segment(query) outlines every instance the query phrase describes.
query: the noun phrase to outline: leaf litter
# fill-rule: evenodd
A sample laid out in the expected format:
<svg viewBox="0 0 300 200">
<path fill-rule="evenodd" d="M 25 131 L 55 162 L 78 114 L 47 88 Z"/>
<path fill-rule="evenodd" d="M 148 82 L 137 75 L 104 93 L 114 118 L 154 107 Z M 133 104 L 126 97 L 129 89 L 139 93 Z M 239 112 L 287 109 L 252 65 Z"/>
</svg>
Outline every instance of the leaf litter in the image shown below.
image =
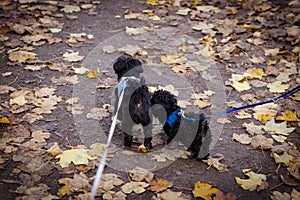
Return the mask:
<svg viewBox="0 0 300 200">
<path fill-rule="evenodd" d="M 78 198 L 88 198 L 90 186 L 89 179 L 84 173 L 68 172 L 73 174 L 73 178 L 63 178 L 56 181 L 62 186 L 55 195 L 49 194 L 49 186 L 39 182 L 41 177 L 49 175 L 53 169 L 59 167 L 49 158 L 59 157 L 64 168 L 72 168 L 72 163 L 76 165 L 90 165 L 95 156 L 100 157 L 104 146 L 96 143 L 90 150 L 81 148 L 68 150 L 59 148 L 58 142 L 50 145 L 54 132 L 31 128 L 46 120 L 64 103 L 65 97 L 58 94 L 57 87 L 78 84 L 78 77 L 85 74 L 92 79 L 97 78 L 100 74 L 95 70 L 88 74 L 88 70 L 76 65 L 82 61 L 84 57 L 75 49 L 62 54 L 60 59 L 68 64 L 61 65 L 51 61 L 39 61 L 40 55 L 36 48 L 54 44 L 63 41 L 58 35 L 61 31 L 65 31 L 65 24 L 60 22 L 60 16 L 70 20 L 77 20 L 77 14 L 86 11 L 90 15 L 97 14 L 95 9 L 100 2 L 96 1 L 78 2 L 75 6 L 70 2 L 64 4 L 54 1 L 42 2 L 27 0 L 18 0 L 22 7 L 18 12 L 26 14 L 35 10 L 36 14 L 29 18 L 8 22 L 1 27 L 1 39 L 4 43 L 8 60 L 7 64 L 13 67 L 23 66 L 30 74 L 47 69 L 54 70 L 62 73 L 60 77 L 51 79 L 53 86 L 32 89 L 19 87 L 15 84 L 1 85 L 0 94 L 4 94 L 7 98 L 1 99 L 0 112 L 0 124 L 10 124 L 11 128 L 6 130 L 0 140 L 0 146 L 6 158 L 0 159 L 0 167 L 5 165 L 11 155 L 13 162 L 20 162 L 14 173 L 20 174 L 21 186 L 14 190 L 23 198 L 34 199 L 68 197 L 74 195 Z M 276 95 L 286 91 L 297 83 L 297 58 L 299 38 L 299 31 L 293 23 L 297 18 L 290 7 L 288 18 L 289 22 L 282 30 L 272 30 L 281 26 L 275 21 L 271 28 L 266 22 L 280 9 L 275 5 L 269 2 L 253 2 L 237 1 L 235 5 L 226 4 L 224 9 L 198 1 L 151 1 L 146 2 L 153 7 L 140 13 L 128 9 L 123 16 L 127 21 L 131 19 L 153 22 L 163 21 L 172 25 L 177 25 L 182 16 L 192 19 L 190 29 L 202 34 L 199 40 L 206 48 L 198 51 L 198 55 L 211 56 L 222 62 L 234 60 L 236 67 L 230 62 L 226 68 L 232 76 L 229 80 L 229 86 L 239 93 L 246 91 L 252 93 L 257 88 L 265 89 L 263 97 L 254 93 L 256 100 Z M 234 139 L 260 149 L 270 149 L 275 162 L 285 167 L 289 174 L 299 181 L 299 153 L 291 153 L 289 149 L 294 148 L 293 141 L 289 139 L 298 125 L 291 122 L 298 122 L 297 111 L 278 116 L 278 112 L 289 107 L 279 103 L 263 106 L 259 106 L 253 109 L 253 120 L 248 112 L 237 115 L 239 120 L 251 119 L 250 123 L 243 121 L 246 134 L 238 139 L 236 134 Z M 167 180 L 160 179 L 156 181 L 150 180 L 146 172 L 139 168 L 133 181 L 126 183 L 115 174 L 104 174 L 103 179 L 106 183 L 99 190 L 104 199 L 126 199 L 126 194 L 134 192 L 140 194 L 146 192 L 148 186 L 155 183 L 156 198 L 165 199 L 190 199 L 181 192 L 173 192 L 171 183 Z M 156 57 L 168 66 L 176 73 L 187 75 L 194 67 L 203 71 L 202 78 L 209 80 L 215 78 L 208 73 L 206 67 L 193 66 L 184 54 L 173 54 L 169 53 Z M 266 189 L 265 175 L 249 171 L 245 172 L 249 179 L 236 179 L 240 186 L 248 190 L 255 190 Z M 228 198 L 209 183 L 196 182 L 193 194 L 206 199 Z M 118 50 L 132 56 L 149 56 L 150 51 L 138 46 L 126 46 L 122 48 L 117 48 L 111 46 L 103 49 L 107 54 Z M 76 48 L 83 46 L 94 35 L 86 33 L 71 33 L 66 43 L 69 47 Z M 165 150 L 153 157 L 158 161 L 174 160 L 178 158 L 174 154 L 181 155 L 183 151 L 176 152 Z M 88 118 L 99 120 L 110 116 L 106 109 L 98 108 L 89 112 Z M 67 109 L 75 115 L 83 113 L 84 109 L 79 100 L 73 99 L 65 102 L 73 106 Z M 296 200 L 300 193 L 294 189 L 289 193 L 272 192 L 271 199 L 292 197 Z M 285 40 L 292 51 L 288 54 L 280 44 L 273 46 L 265 45 L 272 39 Z M 127 27 L 126 33 L 133 36 L 140 35 L 152 28 Z M 211 106 L 208 98 L 196 97 L 199 107 Z M 7 12 L 13 11 L 14 5 L 11 1 L 6 1 L 0 6 Z M 250 9 L 253 13 L 247 13 L 244 18 L 234 19 L 241 13 L 240 9 Z M 282 144 L 289 147 L 282 152 L 276 153 L 272 151 Z M 11 122 L 30 123 L 29 129 Z M 167 89 L 178 95 L 179 93 L 172 84 Z M 180 45 L 181 52 L 189 51 L 189 47 Z M 169 14 L 156 13 L 158 6 L 164 6 L 159 8 Z M 220 159 L 210 161 L 218 167 Z M 292 7 L 298 1 L 292 1 L 287 4 Z M 220 13 L 227 17 L 221 19 L 217 19 Z M 115 187 L 126 192 L 110 190 Z M 18 38 L 12 40 L 9 32 Z M 245 136 L 249 133 L 251 137 L 251 141 Z M 192 106 L 186 102 L 181 103 L 187 106 Z M 252 23 L 257 20 L 261 25 Z M 253 55 L 249 56 L 248 51 L 252 51 Z M 297 93 L 293 98 L 297 102 Z M 242 61 L 238 62 L 239 57 L 243 57 Z M 67 156 L 69 150 L 73 154 Z M 142 182 L 147 177 L 148 181 Z"/>
</svg>

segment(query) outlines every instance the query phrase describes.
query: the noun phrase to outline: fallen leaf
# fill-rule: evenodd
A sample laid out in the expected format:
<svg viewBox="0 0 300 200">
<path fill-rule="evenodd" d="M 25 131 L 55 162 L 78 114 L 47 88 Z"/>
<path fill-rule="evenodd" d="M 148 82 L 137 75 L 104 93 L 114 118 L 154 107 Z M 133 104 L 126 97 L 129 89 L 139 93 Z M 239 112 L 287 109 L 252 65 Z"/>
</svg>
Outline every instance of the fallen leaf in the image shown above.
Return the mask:
<svg viewBox="0 0 300 200">
<path fill-rule="evenodd" d="M 270 83 L 266 86 L 269 88 L 270 92 L 277 93 L 281 93 L 285 92 L 285 90 L 289 88 L 289 84 L 282 84 L 282 81 L 275 81 L 274 83 Z"/>
<path fill-rule="evenodd" d="M 148 183 L 152 181 L 154 177 L 154 174 L 151 172 L 147 170 L 140 167 L 138 167 L 134 168 L 135 169 L 129 171 L 131 177 L 133 181 L 135 181 L 139 182 L 145 179 Z"/>
<path fill-rule="evenodd" d="M 293 156 L 290 155 L 286 152 L 285 151 L 282 155 L 281 153 L 280 155 L 274 152 L 272 152 L 271 155 L 271 157 L 273 157 L 276 163 L 281 164 L 281 163 L 285 164 L 285 166 L 289 167 L 290 165 L 290 161 L 293 160 Z"/>
<path fill-rule="evenodd" d="M 280 116 L 276 116 L 276 120 L 286 121 L 293 122 L 299 122 L 300 120 L 299 118 L 298 120 L 297 113 L 295 110 L 294 112 L 290 110 L 286 110 L 282 113 L 284 115 Z"/>
<path fill-rule="evenodd" d="M 207 160 L 203 160 L 203 162 L 208 164 L 210 169 L 211 165 L 212 166 L 216 169 L 221 172 L 224 172 L 229 171 L 227 167 L 227 165 L 220 163 L 220 159 L 221 160 L 224 158 L 222 157 L 218 158 L 214 158 L 210 156 L 209 156 Z"/>
<path fill-rule="evenodd" d="M 67 52 L 63 54 L 63 58 L 68 61 L 71 62 L 77 62 L 83 60 L 84 56 L 80 56 L 79 53 L 79 52 Z"/>
<path fill-rule="evenodd" d="M 264 72 L 262 68 L 254 68 L 252 69 L 253 68 L 246 70 L 246 74 L 247 73 L 251 75 L 249 78 L 256 78 L 261 80 L 263 78 L 264 74 Z"/>
<path fill-rule="evenodd" d="M 110 114 L 107 109 L 101 108 L 100 108 L 94 107 L 96 108 L 92 108 L 89 113 L 87 113 L 86 117 L 89 119 L 99 120 L 98 121 L 102 120 L 102 119 L 110 116 Z"/>
<path fill-rule="evenodd" d="M 273 146 L 273 139 L 271 138 L 266 138 L 266 137 L 262 135 L 258 135 L 253 137 L 251 142 L 251 146 L 256 149 L 257 148 L 259 147 L 263 149 L 271 149 Z"/>
<path fill-rule="evenodd" d="M 230 193 L 228 193 L 225 195 L 219 190 L 216 194 L 214 198 L 214 200 L 237 200 L 237 198 L 234 194 Z"/>
<path fill-rule="evenodd" d="M 252 122 L 248 124 L 246 123 L 243 124 L 243 127 L 247 129 L 245 130 L 251 135 L 263 134 L 265 132 L 262 130 L 262 126 L 258 125 L 256 125 Z"/>
<path fill-rule="evenodd" d="M 146 191 L 145 188 L 149 186 L 149 184 L 144 182 L 134 182 L 132 181 L 127 183 L 122 186 L 121 187 L 122 190 L 125 194 L 129 194 L 133 192 L 137 194 L 140 194 Z"/>
<path fill-rule="evenodd" d="M 248 134 L 239 134 L 233 133 L 232 139 L 237 141 L 242 144 L 250 144 L 252 140 L 252 138 L 250 138 Z"/>
<path fill-rule="evenodd" d="M 210 102 L 207 100 L 196 100 L 194 103 L 194 105 L 196 105 L 200 107 L 200 108 L 204 108 L 210 106 L 211 106 L 211 102 Z"/>
<path fill-rule="evenodd" d="M 150 190 L 157 193 L 160 192 L 161 192 L 168 189 L 169 188 L 173 186 L 173 184 L 172 183 L 167 181 L 167 180 L 162 179 L 158 179 L 155 181 L 150 182 L 150 185 L 149 190 Z"/>
<path fill-rule="evenodd" d="M 157 194 L 158 198 L 164 200 L 186 200 L 186 199 L 182 197 L 182 192 L 174 192 L 169 189 L 167 189 L 167 190 L 161 193 Z"/>
<path fill-rule="evenodd" d="M 194 186 L 194 190 L 192 192 L 194 197 L 200 197 L 206 200 L 211 200 L 212 198 L 211 196 L 215 195 L 219 190 L 206 183 L 202 183 L 199 181 L 197 182 L 196 182 Z"/>
<path fill-rule="evenodd" d="M 47 151 L 47 153 L 51 154 L 54 158 L 56 156 L 63 153 L 63 150 L 61 150 L 57 142 L 55 142 L 54 145 L 51 146 Z"/>
<path fill-rule="evenodd" d="M 242 179 L 238 177 L 235 177 L 237 183 L 245 190 L 253 191 L 257 190 L 258 186 L 262 185 L 264 180 L 265 181 L 267 180 L 266 175 L 262 174 L 258 174 L 251 171 L 244 174 L 250 178 L 248 179 Z"/>
<path fill-rule="evenodd" d="M 273 56 L 273 57 L 277 56 L 279 52 L 279 48 L 275 48 L 273 49 L 264 49 L 265 53 L 265 56 Z"/>
<path fill-rule="evenodd" d="M 22 96 L 18 96 L 18 97 L 11 99 L 10 100 L 10 105 L 16 104 L 20 106 L 22 106 L 26 104 L 27 103 L 29 102 L 24 98 L 26 97 Z"/>
<path fill-rule="evenodd" d="M 299 192 L 295 189 L 293 188 L 292 192 L 291 193 L 292 200 L 299 200 L 300 198 L 300 192 Z"/>
<path fill-rule="evenodd" d="M 29 60 L 35 60 L 37 54 L 31 52 L 20 50 L 18 51 L 8 52 L 9 56 L 8 55 L 9 60 L 13 61 L 14 62 L 24 63 L 25 62 Z"/>
<path fill-rule="evenodd" d="M 273 191 L 272 195 L 270 196 L 271 200 L 291 200 L 291 198 L 289 194 L 285 192 L 286 193 L 281 193 L 278 191 Z"/>
<path fill-rule="evenodd" d="M 295 128 L 287 128 L 287 123 L 286 121 L 279 123 L 275 123 L 275 121 L 273 117 L 270 121 L 266 122 L 265 126 L 263 126 L 264 130 L 265 130 L 269 133 L 272 134 L 276 134 L 274 133 L 287 136 L 289 136 L 287 135 L 295 130 Z"/>
<path fill-rule="evenodd" d="M 70 166 L 68 165 L 72 163 L 75 165 L 82 165 L 80 164 L 86 165 L 88 164 L 88 160 L 93 160 L 97 158 L 95 157 L 93 157 L 88 154 L 88 150 L 84 149 L 70 149 L 72 150 L 67 150 L 56 156 L 56 158 L 60 158 L 59 163 L 62 168 L 64 168 Z"/>
<path fill-rule="evenodd" d="M 84 74 L 90 70 L 84 67 L 77 68 L 73 67 L 72 68 L 76 74 Z"/>
</svg>

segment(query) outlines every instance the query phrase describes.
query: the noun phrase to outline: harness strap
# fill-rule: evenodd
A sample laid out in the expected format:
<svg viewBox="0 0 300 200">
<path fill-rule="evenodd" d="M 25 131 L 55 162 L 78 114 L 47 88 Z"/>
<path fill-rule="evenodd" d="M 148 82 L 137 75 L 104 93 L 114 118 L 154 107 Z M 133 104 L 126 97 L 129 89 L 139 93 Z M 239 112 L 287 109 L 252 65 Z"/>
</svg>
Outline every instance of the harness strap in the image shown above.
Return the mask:
<svg viewBox="0 0 300 200">
<path fill-rule="evenodd" d="M 130 86 L 130 82 L 139 83 L 140 83 L 140 79 L 134 76 L 129 76 L 131 77 L 122 77 L 119 82 L 117 87 L 118 89 L 118 96 L 119 98 L 121 93 L 125 88 Z"/>
</svg>

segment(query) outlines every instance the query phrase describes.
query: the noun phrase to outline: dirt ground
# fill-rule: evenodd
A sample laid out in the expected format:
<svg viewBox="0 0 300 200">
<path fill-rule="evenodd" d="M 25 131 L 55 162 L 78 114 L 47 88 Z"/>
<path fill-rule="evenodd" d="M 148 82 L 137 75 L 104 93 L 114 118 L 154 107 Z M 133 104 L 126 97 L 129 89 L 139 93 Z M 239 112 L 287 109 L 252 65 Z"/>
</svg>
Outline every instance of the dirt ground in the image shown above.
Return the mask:
<svg viewBox="0 0 300 200">
<path fill-rule="evenodd" d="M 57 180 L 66 177 L 73 177 L 74 173 L 79 173 L 80 169 L 63 170 L 58 166 L 57 159 L 51 159 L 44 154 L 41 158 L 48 162 L 51 171 L 40 174 L 38 180 L 30 179 L 32 185 L 28 186 L 24 181 L 22 174 L 33 176 L 35 170 L 25 170 L 28 166 L 15 158 L 23 152 L 26 157 L 21 144 L 16 141 L 3 142 L 7 135 L 14 137 L 21 137 L 12 133 L 20 126 L 31 131 L 39 128 L 52 134 L 42 146 L 42 150 L 48 150 L 56 141 L 63 151 L 84 143 L 87 147 L 96 139 L 98 131 L 90 126 L 91 136 L 81 133 L 78 128 L 86 123 L 68 111 L 66 100 L 72 97 L 76 97 L 75 92 L 78 88 L 69 82 L 60 84 L 53 82 L 53 76 L 57 79 L 62 76 L 74 76 L 72 68 L 90 65 L 84 61 L 73 63 L 61 61 L 62 55 L 69 50 L 78 51 L 87 58 L 96 47 L 102 44 L 106 45 L 118 34 L 124 33 L 126 27 L 168 28 L 180 31 L 180 34 L 197 41 L 207 35 L 191 28 L 197 21 L 214 22 L 227 18 L 239 20 L 239 25 L 246 24 L 251 24 L 252 28 L 251 33 L 237 30 L 228 36 L 244 42 L 238 47 L 227 55 L 220 54 L 211 56 L 224 85 L 216 86 L 223 89 L 226 96 L 222 101 L 246 104 L 253 101 L 242 101 L 240 96 L 249 92 L 237 92 L 227 83 L 232 74 L 242 74 L 249 66 L 266 68 L 268 60 L 259 64 L 249 61 L 249 58 L 255 59 L 266 58 L 261 48 L 281 48 L 281 54 L 273 60 L 284 58 L 296 64 L 298 72 L 290 76 L 290 89 L 299 84 L 299 53 L 290 53 L 297 44 L 293 37 L 287 38 L 276 32 L 277 37 L 262 38 L 266 42 L 261 47 L 245 42 L 254 31 L 261 29 L 263 33 L 275 34 L 267 29 L 275 28 L 278 32 L 285 24 L 284 17 L 291 12 L 299 16 L 299 1 L 294 7 L 289 5 L 290 1 L 266 1 L 272 8 L 265 11 L 265 15 L 260 15 L 268 19 L 263 26 L 259 26 L 262 21 L 249 21 L 249 14 L 255 4 L 260 5 L 259 1 L 250 1 L 248 8 L 244 1 L 225 1 L 221 0 L 203 1 L 201 5 L 211 5 L 219 8 L 220 12 L 209 14 L 203 11 L 201 16 L 175 14 L 179 7 L 170 6 L 167 2 L 159 6 L 151 6 L 145 1 L 121 1 L 115 0 L 98 2 L 86 0 L 60 1 L 55 5 L 60 9 L 49 14 L 46 10 L 20 10 L 22 1 L 3 1 L 0 17 L 1 34 L 10 37 L 7 41 L 2 40 L 0 73 L 12 72 L 12 75 L 0 77 L 0 85 L 8 85 L 18 90 L 33 90 L 37 88 L 52 87 L 56 89 L 55 94 L 63 99 L 50 114 L 44 114 L 43 119 L 30 123 L 23 120 L 22 116 L 26 113 L 30 112 L 33 108 L 15 114 L 11 113 L 10 99 L 9 92 L 0 92 L 0 117 L 15 119 L 16 123 L 12 124 L 0 123 L 1 148 L 0 167 L 0 199 L 40 199 L 50 194 L 60 199 L 79 199 L 76 192 L 61 196 L 57 194 L 62 186 Z M 209 154 L 214 157 L 222 155 L 224 159 L 220 162 L 228 166 L 228 171 L 221 172 L 201 161 L 179 158 L 162 168 L 152 170 L 156 178 L 161 178 L 173 183 L 172 191 L 185 193 L 187 199 L 198 199 L 193 197 L 191 191 L 197 181 L 209 184 L 221 190 L 224 194 L 231 193 L 239 199 L 270 199 L 270 195 L 275 191 L 291 194 L 293 188 L 300 192 L 299 181 L 297 186 L 291 186 L 284 183 L 281 176 L 289 171 L 282 165 L 277 172 L 278 165 L 270 155 L 271 151 L 267 149 L 255 149 L 248 145 L 240 144 L 232 139 L 233 133 L 240 134 L 246 133 L 243 123 L 261 123 L 252 117 L 245 119 L 238 119 L 233 112 L 225 117 L 232 123 L 225 123 L 220 135 L 215 136 L 216 143 Z M 53 17 L 64 25 L 61 32 L 55 33 L 55 37 L 62 38 L 61 42 L 50 44 L 38 45 L 26 44 L 19 39 L 28 33 L 19 34 L 12 30 L 11 24 L 8 32 L 7 24 L 20 23 L 22 19 L 40 18 L 47 15 Z M 25 50 L 32 51 L 37 54 L 38 59 L 48 65 L 59 63 L 67 67 L 58 72 L 47 67 L 34 71 L 23 68 L 29 63 L 12 62 L 8 57 L 8 51 L 15 48 L 26 46 Z M 269 188 L 259 191 L 248 191 L 241 188 L 236 182 L 235 177 L 248 179 L 243 173 L 242 169 L 251 169 L 253 172 L 266 175 Z M 200 72 L 190 69 L 180 74 L 193 91 L 201 92 L 209 88 Z M 111 78 L 112 83 L 105 83 L 114 87 L 116 77 L 112 71 L 111 64 L 112 60 L 102 60 L 99 52 L 99 62 L 96 58 L 92 61 L 107 64 L 90 68 L 100 68 L 100 78 L 95 80 L 96 85 L 102 85 L 101 78 Z M 93 93 L 96 97 L 95 105 L 99 107 L 112 102 L 112 87 L 104 89 L 99 86 L 96 90 L 92 88 L 87 95 Z M 160 20 L 142 19 L 125 19 L 124 14 L 133 13 L 140 13 L 147 9 L 152 9 L 156 15 L 160 16 Z M 253 87 L 250 91 L 259 102 L 277 96 L 268 91 L 267 87 Z M 148 48 L 148 55 L 137 55 L 144 63 L 155 62 L 160 63 L 159 56 L 165 51 Z M 293 123 L 288 126 L 297 128 L 288 136 L 287 141 L 293 143 L 297 152 L 300 148 L 299 133 L 299 123 Z M 83 5 L 88 4 L 95 5 L 94 9 L 83 9 L 79 12 L 67 13 L 60 11 L 66 4 L 75 5 Z M 278 102 L 280 106 L 279 112 L 287 109 L 299 111 L 299 101 L 289 99 Z M 73 46 L 67 43 L 70 33 L 84 33 L 93 35 L 93 39 L 78 40 Z M 28 189 L 42 183 L 48 186 L 48 190 L 42 192 L 38 186 L 36 192 L 46 194 L 38 197 L 28 195 L 28 190 L 18 188 L 23 185 Z M 128 182 L 129 176 L 125 168 L 121 171 L 115 169 L 108 163 L 104 173 L 116 173 L 123 181 Z M 143 194 L 128 194 L 127 199 L 151 199 L 155 194 L 147 189 Z M 110 128 L 112 113 L 99 122 L 103 132 L 107 134 Z M 117 127 L 112 143 L 118 148 L 122 148 L 122 136 L 120 127 Z M 156 79 L 151 70 L 147 74 L 146 79 L 151 87 L 156 85 Z M 192 8 L 197 1 L 181 1 L 181 8 Z M 175 72 L 167 68 L 161 69 L 151 69 L 163 74 L 168 73 L 172 76 Z M 84 172 L 89 178 L 95 175 L 97 167 Z M 174 52 L 178 51 L 177 45 L 165 44 L 171 55 L 170 49 L 174 48 Z M 5 146 L 14 146 L 17 150 L 5 153 Z M 228 6 L 234 7 L 238 13 L 229 15 Z M 166 78 L 167 82 L 176 86 L 176 78 Z M 196 111 L 210 114 L 211 110 L 207 107 Z M 48 3 L 29 3 L 22 4 L 27 6 L 44 5 Z M 88 84 L 92 79 L 80 79 L 82 85 Z M 264 78 L 264 82 L 272 82 L 276 76 Z M 215 37 L 219 41 L 225 38 L 218 32 Z M 19 42 L 9 45 L 4 43 L 14 40 Z M 153 151 L 160 150 L 162 144 L 154 147 Z M 273 17 L 268 18 L 268 12 L 275 13 Z M 299 28 L 299 19 L 293 24 Z M 120 191 L 120 187 L 116 187 L 115 191 Z M 217 122 L 210 122 L 214 127 Z M 161 35 L 160 42 L 165 41 Z M 25 137 L 27 142 L 31 137 Z M 70 19 L 75 15 L 77 19 Z M 150 40 L 144 44 L 154 42 Z M 254 12 L 253 17 L 258 16 Z M 218 46 L 214 46 L 217 52 Z M 222 108 L 231 108 L 226 106 Z"/>
</svg>

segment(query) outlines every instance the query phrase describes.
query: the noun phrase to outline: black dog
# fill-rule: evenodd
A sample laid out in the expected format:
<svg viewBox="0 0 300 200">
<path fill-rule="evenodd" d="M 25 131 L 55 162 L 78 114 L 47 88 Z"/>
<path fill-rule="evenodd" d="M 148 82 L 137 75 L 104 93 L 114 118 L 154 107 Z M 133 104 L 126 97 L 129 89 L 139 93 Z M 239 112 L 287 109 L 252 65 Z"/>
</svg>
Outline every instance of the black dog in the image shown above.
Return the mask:
<svg viewBox="0 0 300 200">
<path fill-rule="evenodd" d="M 123 91 L 123 98 L 119 110 L 118 118 L 121 122 L 122 128 L 124 132 L 124 145 L 130 147 L 133 141 L 133 137 L 131 133 L 134 124 L 142 124 L 145 138 L 144 139 L 144 146 L 148 149 L 152 148 L 151 139 L 152 141 L 151 124 L 151 118 L 149 112 L 151 105 L 150 98 L 151 100 L 151 95 L 148 89 L 145 85 L 145 80 L 140 75 L 143 71 L 142 66 L 141 68 L 142 63 L 137 59 L 130 57 L 124 56 L 120 56 L 116 61 L 113 66 L 113 68 L 118 77 L 118 87 L 115 91 L 117 98 L 115 106 L 115 112 L 118 107 L 120 96 Z"/>
<path fill-rule="evenodd" d="M 185 114 L 181 108 L 177 104 L 177 100 L 174 95 L 167 91 L 163 90 L 155 91 L 151 98 L 152 110 L 153 115 L 158 118 L 161 123 L 164 123 L 163 128 L 164 131 L 168 137 L 167 142 L 169 144 L 172 140 L 181 142 L 188 148 L 187 150 L 191 153 L 189 158 L 204 158 L 208 156 L 209 147 L 210 139 L 205 139 L 205 144 L 202 149 L 201 148 L 203 141 L 202 141 L 209 131 L 208 121 L 205 119 L 204 114 L 200 114 L 189 113 Z M 200 150 L 203 151 L 199 157 Z"/>
</svg>

